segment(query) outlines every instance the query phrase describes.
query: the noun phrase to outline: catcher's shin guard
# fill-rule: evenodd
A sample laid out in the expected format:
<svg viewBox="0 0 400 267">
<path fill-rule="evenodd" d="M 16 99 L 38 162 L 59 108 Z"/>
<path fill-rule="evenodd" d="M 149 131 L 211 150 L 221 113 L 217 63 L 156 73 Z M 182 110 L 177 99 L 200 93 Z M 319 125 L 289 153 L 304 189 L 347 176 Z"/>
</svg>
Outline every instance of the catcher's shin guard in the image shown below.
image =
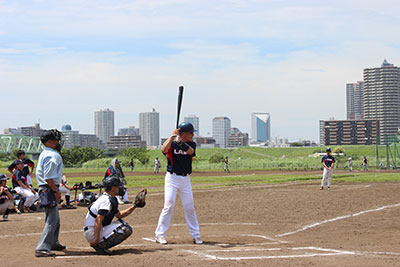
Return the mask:
<svg viewBox="0 0 400 267">
<path fill-rule="evenodd" d="M 127 223 L 121 220 L 121 224 L 116 228 L 114 230 L 112 234 L 106 238 L 105 238 L 100 242 L 96 245 L 96 248 L 101 249 L 107 249 L 115 246 L 119 244 L 129 237 L 132 233 L 133 231 L 131 226 Z"/>
</svg>

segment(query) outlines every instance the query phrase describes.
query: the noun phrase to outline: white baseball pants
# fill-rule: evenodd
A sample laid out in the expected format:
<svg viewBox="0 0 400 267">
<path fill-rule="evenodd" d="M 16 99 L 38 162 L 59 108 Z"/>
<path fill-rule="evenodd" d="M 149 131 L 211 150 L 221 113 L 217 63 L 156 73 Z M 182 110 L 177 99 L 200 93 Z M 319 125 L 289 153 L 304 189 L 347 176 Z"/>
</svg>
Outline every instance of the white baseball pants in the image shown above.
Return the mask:
<svg viewBox="0 0 400 267">
<path fill-rule="evenodd" d="M 333 169 L 330 169 L 324 168 L 323 175 L 321 182 L 321 187 L 324 187 L 325 181 L 327 178 L 328 182 L 328 187 L 332 186 L 331 185 L 331 179 L 333 171 Z"/>
<path fill-rule="evenodd" d="M 69 196 L 70 194 L 70 190 L 69 190 L 66 188 L 62 186 L 61 187 L 60 185 L 59 190 L 61 193 L 65 193 L 65 195 Z"/>
<path fill-rule="evenodd" d="M 21 196 L 26 198 L 24 205 L 24 206 L 28 207 L 32 206 L 35 201 L 39 198 L 39 194 L 35 192 L 35 194 L 30 190 L 28 190 L 19 186 L 17 187 L 14 188 L 14 189 L 17 193 L 17 194 L 21 195 Z"/>
<path fill-rule="evenodd" d="M 104 238 L 108 238 L 118 226 L 120 226 L 122 223 L 118 221 L 117 221 L 110 222 L 112 223 L 101 228 L 99 240 L 101 240 Z M 85 232 L 84 230 L 84 235 L 87 241 L 90 243 L 95 239 L 94 227 L 92 226 L 90 226 Z"/>
<path fill-rule="evenodd" d="M 194 238 L 200 238 L 199 226 L 194 206 L 193 196 L 191 184 L 189 175 L 183 176 L 178 175 L 167 172 L 165 178 L 164 207 L 160 215 L 157 228 L 156 227 L 155 233 L 156 237 L 162 236 L 165 237 L 165 233 L 169 228 L 175 204 L 176 198 L 177 193 L 179 193 L 184 209 L 185 216 L 187 227 L 193 239 Z"/>
</svg>

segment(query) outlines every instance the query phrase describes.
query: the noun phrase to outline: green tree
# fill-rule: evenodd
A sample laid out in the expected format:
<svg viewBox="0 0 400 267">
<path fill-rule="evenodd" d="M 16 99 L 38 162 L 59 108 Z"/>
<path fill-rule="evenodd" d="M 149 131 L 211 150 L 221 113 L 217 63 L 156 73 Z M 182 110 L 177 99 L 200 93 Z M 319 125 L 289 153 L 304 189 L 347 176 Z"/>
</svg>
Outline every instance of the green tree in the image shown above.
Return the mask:
<svg viewBox="0 0 400 267">
<path fill-rule="evenodd" d="M 142 163 L 143 164 L 147 164 L 149 161 L 150 157 L 148 154 L 148 150 L 145 148 L 127 148 L 119 151 L 118 154 L 120 156 L 126 157 L 132 159 L 136 159 Z"/>
<path fill-rule="evenodd" d="M 75 167 L 79 167 L 84 163 L 90 160 L 98 159 L 103 157 L 104 150 L 96 148 L 88 147 L 75 146 L 72 148 L 63 148 L 61 152 L 61 154 L 65 166 L 70 167 L 74 166 Z"/>
<path fill-rule="evenodd" d="M 209 159 L 209 163 L 219 163 L 224 162 L 224 156 L 220 153 L 216 152 L 218 153 L 215 153 L 211 155 L 210 155 Z"/>
</svg>

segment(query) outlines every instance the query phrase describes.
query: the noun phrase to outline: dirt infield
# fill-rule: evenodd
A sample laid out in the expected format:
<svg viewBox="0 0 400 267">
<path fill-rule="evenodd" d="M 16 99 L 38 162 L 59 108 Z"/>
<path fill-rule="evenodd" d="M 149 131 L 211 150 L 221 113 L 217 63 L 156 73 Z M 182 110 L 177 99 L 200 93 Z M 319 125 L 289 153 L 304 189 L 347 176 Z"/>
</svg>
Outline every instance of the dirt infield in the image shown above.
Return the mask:
<svg viewBox="0 0 400 267">
<path fill-rule="evenodd" d="M 112 266 L 278 266 L 400 266 L 400 199 L 399 195 L 400 183 L 342 183 L 333 186 L 331 191 L 320 191 L 317 181 L 308 183 L 291 183 L 275 185 L 263 185 L 194 190 L 194 198 L 204 245 L 194 245 L 186 228 L 182 205 L 178 200 L 171 227 L 167 234 L 168 245 L 160 245 L 153 242 L 154 232 L 163 201 L 163 193 L 149 193 L 147 207 L 136 211 L 125 220 L 134 227 L 134 234 L 119 246 L 113 248 L 114 256 L 97 256 L 85 240 L 82 231 L 84 219 L 87 209 L 83 207 L 73 210 L 61 210 L 61 228 L 60 241 L 67 246 L 67 251 L 57 253 L 57 258 L 34 258 L 34 248 L 38 241 L 42 230 L 44 218 L 44 213 L 24 214 L 20 215 L 12 214 L 9 222 L 1 222 L 0 238 L 2 250 L 0 260 L 8 266 Z M 135 192 L 130 192 L 131 198 Z"/>
</svg>

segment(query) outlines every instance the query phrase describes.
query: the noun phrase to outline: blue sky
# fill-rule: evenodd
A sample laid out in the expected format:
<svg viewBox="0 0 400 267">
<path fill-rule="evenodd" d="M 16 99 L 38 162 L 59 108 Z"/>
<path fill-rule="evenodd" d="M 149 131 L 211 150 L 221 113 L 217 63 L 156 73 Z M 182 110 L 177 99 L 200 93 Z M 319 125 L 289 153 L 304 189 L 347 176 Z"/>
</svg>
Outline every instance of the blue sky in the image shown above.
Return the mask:
<svg viewBox="0 0 400 267">
<path fill-rule="evenodd" d="M 174 126 L 178 86 L 183 84 L 185 88 L 182 116 L 194 114 L 200 117 L 200 135 L 211 133 L 212 118 L 216 116 L 229 116 L 233 126 L 251 134 L 250 112 L 270 112 L 272 117 L 272 134 L 295 140 L 300 138 L 318 141 L 318 120 L 333 117 L 345 120 L 345 83 L 361 80 L 363 68 L 380 66 L 384 58 L 395 65 L 400 66 L 399 1 L 265 1 L 253 0 L 243 1 L 173 0 L 121 1 L 51 1 L 47 0 L 25 1 L 0 1 L 0 77 L 1 105 L 0 128 L 34 125 L 39 119 L 43 128 L 52 128 L 67 124 L 84 133 L 94 133 L 94 111 L 108 107 L 115 111 L 116 129 L 133 125 L 138 126 L 138 113 L 155 109 L 161 113 L 161 137 L 167 136 Z"/>
</svg>

